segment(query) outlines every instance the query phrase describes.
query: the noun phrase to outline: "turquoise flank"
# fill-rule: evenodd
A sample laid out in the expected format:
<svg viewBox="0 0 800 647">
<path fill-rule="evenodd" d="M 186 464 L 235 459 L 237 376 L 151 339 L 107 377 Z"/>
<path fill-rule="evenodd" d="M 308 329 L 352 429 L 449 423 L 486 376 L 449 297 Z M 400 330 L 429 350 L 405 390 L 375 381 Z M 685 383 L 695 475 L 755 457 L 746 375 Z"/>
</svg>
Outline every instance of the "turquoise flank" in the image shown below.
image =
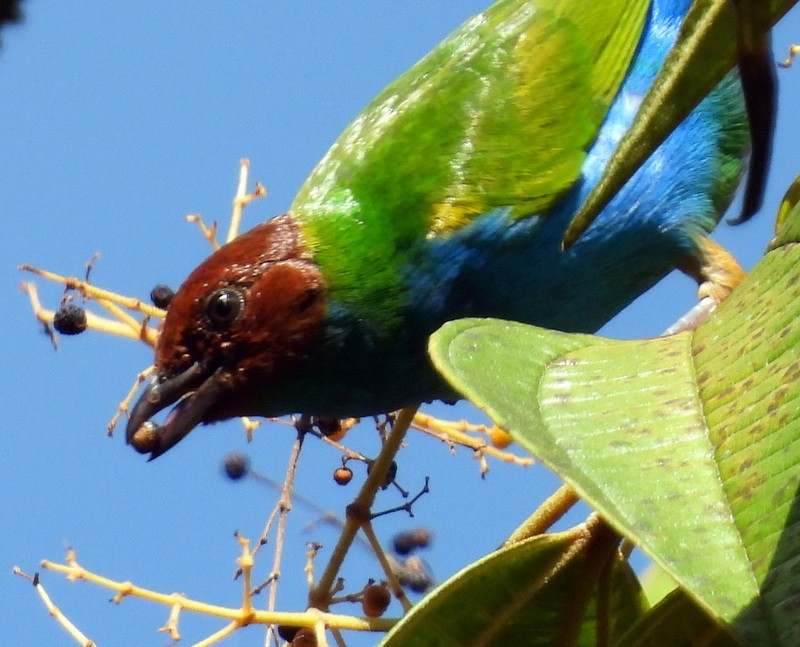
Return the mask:
<svg viewBox="0 0 800 647">
<path fill-rule="evenodd" d="M 269 394 L 270 406 L 321 415 L 367 415 L 392 410 L 414 402 L 454 396 L 431 368 L 426 353 L 427 337 L 445 321 L 466 316 L 500 317 L 567 331 L 593 332 L 675 267 L 686 267 L 699 259 L 699 240 L 714 228 L 736 189 L 749 141 L 743 102 L 737 77 L 731 74 L 673 134 L 627 184 L 568 253 L 560 252 L 561 237 L 572 215 L 596 183 L 610 155 L 625 132 L 674 39 L 689 1 L 656 0 L 649 11 L 645 32 L 625 79 L 580 168 L 580 176 L 567 191 L 556 195 L 549 209 L 523 218 L 510 207 L 497 206 L 446 235 L 427 235 L 413 228 L 400 238 L 376 227 L 366 263 L 380 275 L 393 277 L 382 286 L 372 285 L 375 312 L 367 312 L 333 292 L 327 329 L 313 360 Z M 348 241 L 347 227 L 339 217 L 314 226 L 313 237 L 334 236 L 337 241 Z M 322 265 L 325 272 L 340 271 L 328 262 Z M 331 209 L 347 208 L 347 198 L 340 205 L 329 204 Z"/>
</svg>

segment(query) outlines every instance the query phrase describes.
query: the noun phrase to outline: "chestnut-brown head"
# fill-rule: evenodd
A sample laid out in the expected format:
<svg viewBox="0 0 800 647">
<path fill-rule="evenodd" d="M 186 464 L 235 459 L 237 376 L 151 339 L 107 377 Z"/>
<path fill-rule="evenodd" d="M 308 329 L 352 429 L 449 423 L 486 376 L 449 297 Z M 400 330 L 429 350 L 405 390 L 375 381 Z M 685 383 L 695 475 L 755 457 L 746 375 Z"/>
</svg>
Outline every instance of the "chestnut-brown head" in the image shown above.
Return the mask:
<svg viewBox="0 0 800 647">
<path fill-rule="evenodd" d="M 150 453 L 153 459 L 176 444 L 198 424 L 256 413 L 259 393 L 276 376 L 306 355 L 320 333 L 326 312 L 322 274 L 303 245 L 298 229 L 291 216 L 284 215 L 257 226 L 214 253 L 192 272 L 171 301 L 156 348 L 155 365 L 158 373 L 148 385 L 132 411 L 127 430 L 127 439 L 138 451 Z M 152 423 L 150 417 L 178 401 L 163 425 Z"/>
</svg>

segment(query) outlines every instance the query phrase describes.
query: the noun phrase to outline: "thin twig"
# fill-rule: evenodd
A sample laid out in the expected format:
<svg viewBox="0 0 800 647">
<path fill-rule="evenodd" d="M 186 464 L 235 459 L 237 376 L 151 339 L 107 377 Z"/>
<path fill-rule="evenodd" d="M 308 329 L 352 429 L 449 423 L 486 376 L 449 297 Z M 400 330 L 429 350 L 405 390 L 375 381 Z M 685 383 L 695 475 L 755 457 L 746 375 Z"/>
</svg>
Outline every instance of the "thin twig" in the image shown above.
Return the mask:
<svg viewBox="0 0 800 647">
<path fill-rule="evenodd" d="M 363 524 L 362 529 L 370 544 L 385 574 L 392 591 L 403 607 L 404 612 L 408 612 L 413 606 L 400 583 L 396 573 L 389 562 L 383 549 L 375 533 L 371 522 L 367 522 Z"/>
<path fill-rule="evenodd" d="M 164 318 L 165 311 L 136 298 L 124 296 L 95 286 L 75 277 L 68 277 L 35 267 L 29 264 L 23 264 L 18 267 L 19 270 L 31 272 L 51 281 L 65 285 L 67 288 L 76 290 L 86 297 L 94 299 L 103 299 L 119 305 L 130 310 L 137 311 L 158 318 Z"/>
<path fill-rule="evenodd" d="M 181 637 L 178 627 L 179 623 L 180 613 L 182 611 L 183 607 L 181 602 L 176 602 L 172 607 L 167 621 L 164 626 L 160 627 L 157 631 L 169 634 L 172 641 L 176 642 L 180 641 Z"/>
<path fill-rule="evenodd" d="M 317 619 L 314 625 L 316 644 L 317 647 L 327 647 L 326 627 L 327 627 L 323 613 L 316 609 L 309 609 L 309 613 L 317 615 Z"/>
<path fill-rule="evenodd" d="M 132 330 L 130 326 L 121 322 L 101 317 L 87 310 L 86 315 L 87 329 L 136 340 L 142 340 L 142 333 L 140 329 Z M 55 311 L 42 307 L 38 297 L 38 291 L 35 284 L 27 282 L 20 283 L 20 289 L 28 294 L 34 315 L 41 323 L 48 325 L 53 323 L 55 316 Z M 145 332 L 147 340 L 154 340 L 158 332 L 148 327 Z"/>
<path fill-rule="evenodd" d="M 330 629 L 333 637 L 336 643 L 337 647 L 347 647 L 346 641 L 345 641 L 341 631 L 339 629 L 331 628 Z"/>
<path fill-rule="evenodd" d="M 783 61 L 778 63 L 779 66 L 785 68 L 791 67 L 793 63 L 794 59 L 800 52 L 800 45 L 793 44 L 790 45 L 787 58 Z"/>
<path fill-rule="evenodd" d="M 78 564 L 73 551 L 69 551 L 67 562 L 63 564 L 46 560 L 40 562 L 43 569 L 64 573 L 70 581 L 82 580 L 96 584 L 116 592 L 113 601 L 119 603 L 126 597 L 135 597 L 148 600 L 171 607 L 176 604 L 180 604 L 184 610 L 209 616 L 223 618 L 239 622 L 246 618 L 253 624 L 284 624 L 301 627 L 313 627 L 319 615 L 302 612 L 271 612 L 253 609 L 251 613 L 243 613 L 242 608 L 232 608 L 206 603 L 174 594 L 165 594 L 138 586 L 129 581 L 119 581 L 111 579 L 88 570 Z M 326 626 L 349 630 L 386 632 L 397 622 L 397 618 L 370 618 L 324 613 Z"/>
<path fill-rule="evenodd" d="M 362 454 L 324 435 L 320 432 L 312 428 L 309 432 L 331 446 L 345 454 L 347 458 L 367 463 L 368 459 Z"/>
<path fill-rule="evenodd" d="M 194 644 L 192 647 L 208 647 L 219 642 L 223 639 L 231 635 L 243 626 L 234 620 L 223 627 L 223 628 L 204 639 Z"/>
<path fill-rule="evenodd" d="M 96 647 L 96 643 L 90 639 L 75 626 L 52 601 L 48 594 L 41 583 L 37 574 L 31 577 L 17 567 L 14 566 L 13 573 L 31 581 L 48 612 L 67 632 L 81 647 Z"/>
<path fill-rule="evenodd" d="M 241 159 L 240 164 L 239 181 L 233 202 L 232 213 L 227 236 L 226 237 L 226 242 L 231 242 L 238 234 L 240 226 L 243 208 L 245 204 L 244 200 L 247 190 L 247 181 L 249 169 L 249 159 Z"/>
<path fill-rule="evenodd" d="M 352 504 L 349 506 L 345 524 L 325 570 L 317 586 L 309 593 L 310 606 L 326 610 L 328 605 L 331 590 L 342 563 L 359 529 L 365 521 L 369 520 L 370 510 L 378 489 L 382 484 L 393 460 L 400 447 L 417 409 L 416 405 L 400 411 L 384 444 L 366 480 Z"/>
<path fill-rule="evenodd" d="M 136 375 L 133 386 L 128 393 L 119 404 L 115 413 L 107 425 L 107 435 L 111 437 L 115 428 L 118 423 L 121 416 L 128 414 L 130 405 L 133 399 L 137 393 L 142 382 L 155 372 L 155 366 L 151 365 Z"/>
<path fill-rule="evenodd" d="M 481 433 L 488 433 L 489 428 L 484 425 L 470 425 L 462 421 L 458 422 L 444 421 L 425 414 L 418 414 L 411 426 L 415 429 L 446 442 L 464 446 L 475 451 L 480 451 L 505 462 L 525 466 L 531 466 L 535 461 L 529 457 L 520 457 L 487 444 L 485 440 L 471 436 L 462 429 L 466 428 Z"/>
<path fill-rule="evenodd" d="M 661 336 L 667 336 L 687 331 L 694 330 L 698 325 L 704 321 L 715 308 L 717 304 L 711 297 L 706 297 L 701 300 L 665 330 Z"/>
<path fill-rule="evenodd" d="M 158 331 L 148 327 L 149 315 L 146 315 L 144 321 L 139 321 L 117 305 L 104 299 L 95 299 L 98 305 L 114 316 L 122 323 L 128 326 L 137 337 L 153 348 L 158 337 Z"/>
<path fill-rule="evenodd" d="M 218 250 L 221 246 L 216 237 L 216 235 L 218 228 L 218 224 L 215 220 L 210 227 L 206 225 L 202 217 L 199 213 L 186 215 L 185 218 L 186 221 L 197 225 L 200 231 L 203 236 L 211 246 L 214 251 Z"/>
<path fill-rule="evenodd" d="M 230 242 L 238 236 L 240 228 L 243 208 L 252 201 L 266 195 L 266 189 L 261 183 L 257 182 L 255 189 L 252 193 L 247 194 L 247 183 L 249 168 L 249 159 L 242 159 L 240 162 L 240 169 L 239 180 L 236 193 L 234 198 L 231 219 L 226 241 Z"/>
<path fill-rule="evenodd" d="M 292 506 L 292 496 L 298 461 L 305 434 L 302 432 L 298 432 L 290 455 L 280 499 L 277 505 L 279 516 L 276 536 L 273 566 L 270 575 L 270 588 L 268 606 L 268 611 L 274 611 L 277 597 L 277 587 L 280 576 L 280 569 L 285 540 L 286 525 L 289 512 Z"/>
<path fill-rule="evenodd" d="M 306 576 L 307 585 L 309 590 L 314 588 L 314 560 L 322 546 L 322 544 L 315 542 L 307 542 L 308 549 L 306 553 L 306 565 L 304 568 L 304 572 Z"/>
<path fill-rule="evenodd" d="M 426 476 L 423 488 L 410 500 L 398 506 L 393 507 L 383 511 L 371 514 L 371 519 L 375 520 L 375 518 L 396 512 L 405 511 L 412 517 L 414 516 L 412 508 L 413 504 L 421 498 L 425 494 L 430 492 L 429 485 L 429 477 Z M 404 496 L 407 496 L 407 492 Z"/>
<path fill-rule="evenodd" d="M 253 614 L 252 595 L 252 570 L 254 563 L 253 555 L 249 548 L 250 542 L 245 537 L 236 532 L 236 537 L 240 544 L 241 550 L 241 556 L 236 560 L 243 575 L 243 588 L 242 605 L 241 609 L 242 613 L 242 618 L 241 622 L 248 623 Z"/>
</svg>

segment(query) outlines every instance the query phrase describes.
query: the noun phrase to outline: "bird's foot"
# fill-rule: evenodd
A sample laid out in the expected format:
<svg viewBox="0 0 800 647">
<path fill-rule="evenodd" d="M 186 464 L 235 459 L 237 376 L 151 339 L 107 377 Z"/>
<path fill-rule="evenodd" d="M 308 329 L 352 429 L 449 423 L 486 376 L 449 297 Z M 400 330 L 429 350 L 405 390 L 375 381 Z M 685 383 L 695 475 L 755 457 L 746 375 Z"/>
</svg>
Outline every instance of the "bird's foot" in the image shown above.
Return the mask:
<svg viewBox="0 0 800 647">
<path fill-rule="evenodd" d="M 699 285 L 698 292 L 699 303 L 667 329 L 663 334 L 668 335 L 697 328 L 746 276 L 745 272 L 736 260 L 723 246 L 709 238 L 703 238 L 701 242 L 702 250 L 702 263 L 693 270 L 687 270 L 686 273 L 696 279 Z"/>
<path fill-rule="evenodd" d="M 705 297 L 685 314 L 676 321 L 661 334 L 665 336 L 696 329 L 713 311 L 717 305 L 711 297 Z"/>
<path fill-rule="evenodd" d="M 715 304 L 721 303 L 744 278 L 746 274 L 738 262 L 723 246 L 709 238 L 702 238 L 701 243 L 703 254 L 703 260 L 698 273 L 693 277 L 699 282 L 698 297 L 701 301 L 708 297 L 713 300 Z"/>
</svg>

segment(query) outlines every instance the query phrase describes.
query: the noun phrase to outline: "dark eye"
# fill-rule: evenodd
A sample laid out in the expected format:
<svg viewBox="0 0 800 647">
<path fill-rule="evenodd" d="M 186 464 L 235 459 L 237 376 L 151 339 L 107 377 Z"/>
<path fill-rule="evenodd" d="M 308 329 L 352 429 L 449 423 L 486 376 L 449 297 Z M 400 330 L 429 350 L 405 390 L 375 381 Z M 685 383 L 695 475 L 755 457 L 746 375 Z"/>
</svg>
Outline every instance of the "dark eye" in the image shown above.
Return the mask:
<svg viewBox="0 0 800 647">
<path fill-rule="evenodd" d="M 212 327 L 218 330 L 222 330 L 226 329 L 237 320 L 243 309 L 244 305 L 244 298 L 240 290 L 232 288 L 222 288 L 212 293 L 207 299 L 205 306 L 205 314 Z"/>
</svg>

